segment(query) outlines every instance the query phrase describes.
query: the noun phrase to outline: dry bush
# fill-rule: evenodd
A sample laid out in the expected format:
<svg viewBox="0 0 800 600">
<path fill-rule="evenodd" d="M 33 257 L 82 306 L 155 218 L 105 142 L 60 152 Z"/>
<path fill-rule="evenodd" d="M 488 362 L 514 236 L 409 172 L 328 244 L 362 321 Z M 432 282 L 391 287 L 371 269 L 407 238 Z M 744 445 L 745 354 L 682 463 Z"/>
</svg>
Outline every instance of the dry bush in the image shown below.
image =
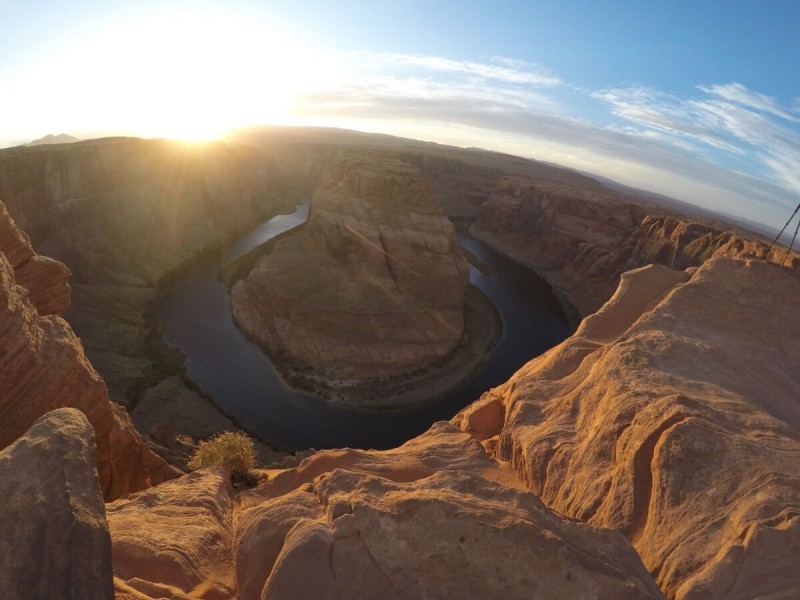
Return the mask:
<svg viewBox="0 0 800 600">
<path fill-rule="evenodd" d="M 189 468 L 193 470 L 214 466 L 223 466 L 232 478 L 246 480 L 251 476 L 249 472 L 255 464 L 255 450 L 253 442 L 247 435 L 241 432 L 223 432 L 207 440 L 200 442 L 188 464 Z"/>
</svg>

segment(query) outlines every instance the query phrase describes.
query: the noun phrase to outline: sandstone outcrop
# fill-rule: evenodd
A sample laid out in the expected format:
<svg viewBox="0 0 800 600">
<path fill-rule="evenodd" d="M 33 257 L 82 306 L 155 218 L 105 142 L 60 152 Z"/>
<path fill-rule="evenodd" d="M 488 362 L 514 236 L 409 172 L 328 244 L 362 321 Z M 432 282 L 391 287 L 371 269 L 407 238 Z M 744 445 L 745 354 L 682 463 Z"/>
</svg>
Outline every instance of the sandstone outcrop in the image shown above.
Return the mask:
<svg viewBox="0 0 800 600">
<path fill-rule="evenodd" d="M 95 443 L 92 428 L 81 412 L 75 409 L 57 409 L 40 418 L 14 443 L 0 452 L 0 484 L 2 535 L 0 539 L 0 597 L 10 599 L 35 598 L 57 598 L 67 600 L 114 599 L 110 538 L 100 487 L 95 466 Z"/>
<path fill-rule="evenodd" d="M 70 304 L 70 295 L 69 280 L 71 273 L 64 264 L 50 258 L 36 254 L 31 245 L 29 237 L 15 225 L 4 204 L 0 203 L 0 251 L 14 270 L 16 280 L 18 284 L 28 290 L 28 299 L 40 315 L 63 314 Z"/>
<path fill-rule="evenodd" d="M 6 447 L 20 437 L 43 414 L 60 407 L 76 407 L 84 413 L 94 427 L 97 444 L 97 466 L 104 496 L 108 499 L 139 489 L 175 476 L 176 472 L 146 447 L 135 430 L 123 408 L 111 402 L 104 383 L 86 359 L 80 342 L 63 319 L 54 315 L 40 315 L 30 299 L 37 299 L 50 308 L 58 304 L 48 290 L 65 290 L 67 284 L 62 281 L 54 287 L 45 275 L 54 272 L 64 278 L 66 270 L 53 261 L 46 261 L 45 274 L 27 278 L 30 289 L 22 286 L 6 256 L 10 256 L 25 270 L 27 265 L 36 264 L 25 236 L 18 231 L 3 210 L 0 214 L 0 229 L 3 249 L 0 253 L 0 448 Z M 19 263 L 19 257 L 28 255 L 26 259 Z"/>
<path fill-rule="evenodd" d="M 504 468 L 487 456 L 478 442 L 448 423 L 436 423 L 429 432 L 392 451 L 325 451 L 315 454 L 299 467 L 277 473 L 271 481 L 232 500 L 228 482 L 219 471 L 200 471 L 108 505 L 118 593 L 130 598 L 227 598 L 235 595 L 242 600 L 298 598 L 386 599 L 474 597 L 571 599 L 580 598 L 613 599 L 663 598 L 624 536 L 566 520 L 546 508 L 531 493 L 499 482 Z"/>
<path fill-rule="evenodd" d="M 274 250 L 260 259 L 249 275 L 232 286 L 231 301 L 234 318 L 243 331 L 271 354 L 311 368 L 313 374 L 329 380 L 372 379 L 402 375 L 427 366 L 450 353 L 461 340 L 464 327 L 464 306 L 468 267 L 456 241 L 455 230 L 417 169 L 396 160 L 373 160 L 353 157 L 342 160 L 315 191 L 309 220 L 303 231 L 280 241 Z"/>
<path fill-rule="evenodd" d="M 625 533 L 668 598 L 683 600 L 794 598 L 800 589 L 796 565 L 800 557 L 800 410 L 799 402 L 800 326 L 796 300 L 800 295 L 798 272 L 760 261 L 714 257 L 690 275 L 653 266 L 626 273 L 615 296 L 599 313 L 586 318 L 574 336 L 521 369 L 508 383 L 488 393 L 454 421 L 490 446 L 499 459 L 509 460 L 530 489 L 551 508 L 570 517 Z"/>
<path fill-rule="evenodd" d="M 119 588 L 129 587 L 146 596 L 176 598 L 187 597 L 224 600 L 234 596 L 232 532 L 232 515 L 233 501 L 229 478 L 220 468 L 194 473 L 118 500 L 107 505 L 106 511 L 113 544 L 112 551 L 114 568 Z"/>
<path fill-rule="evenodd" d="M 695 223 L 685 217 L 646 214 L 655 207 L 622 200 L 618 195 L 586 188 L 542 183 L 525 176 L 509 175 L 500 180 L 487 202 L 481 206 L 471 232 L 491 246 L 528 266 L 546 278 L 584 316 L 592 314 L 613 294 L 622 273 L 649 264 L 660 264 L 677 269 L 698 266 L 712 256 L 744 257 L 754 256 L 778 263 L 784 258 L 785 250 L 775 247 L 767 254 L 768 244 L 745 234 L 722 230 L 708 223 Z M 795 255 L 786 262 L 789 266 L 800 264 L 800 259 Z"/>
</svg>

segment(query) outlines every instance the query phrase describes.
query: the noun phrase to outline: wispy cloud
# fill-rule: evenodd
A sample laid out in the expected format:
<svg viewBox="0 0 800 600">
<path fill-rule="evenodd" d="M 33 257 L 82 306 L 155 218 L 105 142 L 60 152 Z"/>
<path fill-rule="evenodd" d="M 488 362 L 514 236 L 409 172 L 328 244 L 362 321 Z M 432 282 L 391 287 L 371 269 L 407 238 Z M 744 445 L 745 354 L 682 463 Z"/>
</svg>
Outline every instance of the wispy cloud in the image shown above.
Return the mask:
<svg viewBox="0 0 800 600">
<path fill-rule="evenodd" d="M 800 191 L 800 134 L 795 126 L 800 113 L 740 84 L 701 86 L 693 97 L 680 97 L 641 86 L 583 91 L 538 67 L 499 57 L 483 64 L 417 55 L 371 54 L 368 59 L 383 65 L 413 67 L 410 73 L 389 69 L 392 75 L 369 74 L 333 88 L 310 92 L 296 98 L 295 111 L 336 119 L 422 124 L 454 130 L 452 138 L 464 140 L 466 145 L 482 145 L 548 160 L 569 159 L 572 166 L 618 177 L 628 183 L 769 223 L 780 219 L 785 209 L 797 203 L 793 192 Z M 581 117 L 594 99 L 607 109 L 591 121 Z"/>
<path fill-rule="evenodd" d="M 389 101 L 393 99 L 420 102 L 450 102 L 457 105 L 479 105 L 488 110 L 495 110 L 512 108 L 547 113 L 557 112 L 561 107 L 552 97 L 534 89 L 514 87 L 488 86 L 473 81 L 439 82 L 419 77 L 374 76 L 329 89 L 306 93 L 295 98 L 295 103 L 309 107 L 322 104 L 345 106 L 360 105 L 380 100 Z"/>
<path fill-rule="evenodd" d="M 689 139 L 710 146 L 723 153 L 715 158 L 724 161 L 724 152 L 738 159 L 748 161 L 756 174 L 761 173 L 766 179 L 795 192 L 800 192 L 800 132 L 795 124 L 800 122 L 800 113 L 794 109 L 782 106 L 771 97 L 750 90 L 738 83 L 698 87 L 704 96 L 691 98 L 681 98 L 645 88 L 635 87 L 603 90 L 592 93 L 593 97 L 609 105 L 613 114 L 645 128 L 642 133 L 655 130 L 669 134 L 663 141 L 686 149 L 681 140 Z M 706 158 L 715 159 L 706 152 Z"/>
<path fill-rule="evenodd" d="M 707 121 L 714 116 L 702 110 L 695 109 L 679 98 L 659 91 L 637 86 L 638 87 L 599 90 L 591 93 L 592 97 L 609 105 L 614 115 L 674 136 L 691 138 L 725 151 L 737 154 L 744 154 L 743 150 L 731 142 L 718 132 L 714 126 Z M 679 141 L 675 139 L 674 144 L 679 145 Z"/>
<path fill-rule="evenodd" d="M 775 99 L 763 94 L 756 92 L 750 90 L 740 83 L 734 82 L 729 84 L 705 86 L 701 85 L 697 88 L 707 93 L 715 95 L 725 100 L 737 103 L 744 106 L 768 113 L 793 122 L 800 122 L 800 113 L 798 113 L 800 106 L 790 109 L 781 106 Z"/>
<path fill-rule="evenodd" d="M 450 73 L 465 75 L 475 78 L 487 79 L 509 84 L 527 85 L 545 87 L 555 87 L 563 84 L 562 80 L 539 65 L 511 59 L 495 58 L 490 62 L 459 61 L 437 56 L 430 56 L 414 54 L 376 54 L 375 57 L 386 62 L 416 67 L 435 72 Z"/>
</svg>

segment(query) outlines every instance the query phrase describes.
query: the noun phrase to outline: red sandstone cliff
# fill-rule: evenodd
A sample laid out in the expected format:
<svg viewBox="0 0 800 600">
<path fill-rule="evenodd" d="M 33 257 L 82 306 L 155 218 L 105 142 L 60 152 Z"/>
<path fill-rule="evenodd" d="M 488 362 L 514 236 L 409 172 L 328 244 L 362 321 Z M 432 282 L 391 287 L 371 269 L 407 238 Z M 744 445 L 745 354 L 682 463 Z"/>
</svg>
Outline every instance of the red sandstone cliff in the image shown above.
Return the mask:
<svg viewBox="0 0 800 600">
<path fill-rule="evenodd" d="M 133 427 L 124 409 L 110 401 L 105 384 L 84 356 L 82 345 L 65 321 L 54 313 L 64 309 L 69 304 L 68 270 L 60 263 L 35 255 L 25 235 L 18 230 L 2 205 L 0 205 L 0 449 L 7 446 L 22 435 L 40 416 L 58 407 L 76 407 L 84 413 L 94 428 L 97 442 L 97 466 L 104 495 L 108 500 L 176 476 L 175 471 L 149 450 Z"/>
</svg>

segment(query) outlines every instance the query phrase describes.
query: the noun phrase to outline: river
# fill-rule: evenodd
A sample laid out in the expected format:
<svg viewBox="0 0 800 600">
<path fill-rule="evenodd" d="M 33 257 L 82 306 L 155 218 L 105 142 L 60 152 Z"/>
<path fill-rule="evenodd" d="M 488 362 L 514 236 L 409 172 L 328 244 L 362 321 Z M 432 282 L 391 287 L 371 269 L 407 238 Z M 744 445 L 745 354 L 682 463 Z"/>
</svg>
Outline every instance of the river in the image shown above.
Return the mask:
<svg viewBox="0 0 800 600">
<path fill-rule="evenodd" d="M 446 397 L 413 410 L 388 412 L 356 412 L 332 408 L 319 398 L 287 389 L 272 365 L 259 348 L 247 340 L 233 322 L 226 287 L 217 281 L 218 272 L 223 266 L 271 238 L 305 222 L 309 208 L 306 202 L 293 214 L 276 216 L 221 248 L 174 279 L 156 308 L 156 318 L 162 321 L 165 342 L 185 354 L 187 375 L 226 412 L 266 439 L 295 449 L 344 447 L 380 449 L 394 447 L 426 430 L 433 422 L 448 419 L 487 390 L 502 383 L 527 361 L 557 344 L 572 332 L 559 303 L 548 284 L 537 276 L 467 236 L 459 235 L 459 242 L 489 267 L 488 277 L 470 265 L 470 281 L 493 301 L 503 321 L 503 334 L 482 368 L 470 381 Z"/>
</svg>

